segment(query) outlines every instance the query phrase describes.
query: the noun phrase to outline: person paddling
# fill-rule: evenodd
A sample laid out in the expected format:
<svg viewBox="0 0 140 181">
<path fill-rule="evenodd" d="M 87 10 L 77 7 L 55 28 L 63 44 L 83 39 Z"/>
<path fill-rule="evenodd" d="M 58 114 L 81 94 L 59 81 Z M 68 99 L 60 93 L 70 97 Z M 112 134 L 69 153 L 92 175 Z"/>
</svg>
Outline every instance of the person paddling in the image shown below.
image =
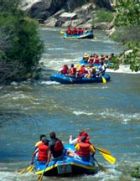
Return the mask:
<svg viewBox="0 0 140 181">
<path fill-rule="evenodd" d="M 43 163 L 46 163 L 48 160 L 48 156 L 49 146 L 49 142 L 47 138 L 46 140 L 45 136 L 43 139 L 42 137 L 42 143 L 39 144 L 37 149 L 34 151 L 31 164 L 35 163 L 33 162 L 35 161 Z"/>
<path fill-rule="evenodd" d="M 34 151 L 33 151 L 31 164 L 33 164 L 36 159 L 37 161 L 38 153 L 38 148 L 42 143 L 43 145 L 43 140 L 46 139 L 46 135 L 45 134 L 41 134 L 40 136 L 40 140 L 35 143 Z M 49 140 L 48 141 L 49 143 Z"/>
<path fill-rule="evenodd" d="M 90 144 L 90 138 L 87 132 L 83 131 L 81 131 L 77 137 L 78 138 L 72 139 L 72 135 L 70 135 L 69 140 L 69 144 L 75 144 L 73 145 L 77 144 L 80 140 L 82 136 L 85 136 L 86 138 L 86 142 L 89 142 Z"/>
<path fill-rule="evenodd" d="M 35 143 L 35 150 L 41 143 L 42 145 L 42 140 L 46 138 L 46 135 L 45 134 L 41 134 L 40 136 L 40 140 Z"/>
<path fill-rule="evenodd" d="M 50 135 L 50 139 L 49 148 L 48 163 L 51 159 L 52 157 L 54 161 L 55 160 L 58 160 L 62 158 L 63 158 L 63 153 L 64 147 L 62 141 L 56 137 L 56 133 L 55 132 L 51 132 Z"/>
<path fill-rule="evenodd" d="M 75 145 L 76 153 L 83 161 L 89 161 L 91 157 L 91 155 L 94 156 L 95 152 L 96 152 L 93 146 L 93 145 L 88 142 L 87 141 L 87 137 L 86 136 L 82 136 L 80 139 L 80 141 Z"/>
</svg>

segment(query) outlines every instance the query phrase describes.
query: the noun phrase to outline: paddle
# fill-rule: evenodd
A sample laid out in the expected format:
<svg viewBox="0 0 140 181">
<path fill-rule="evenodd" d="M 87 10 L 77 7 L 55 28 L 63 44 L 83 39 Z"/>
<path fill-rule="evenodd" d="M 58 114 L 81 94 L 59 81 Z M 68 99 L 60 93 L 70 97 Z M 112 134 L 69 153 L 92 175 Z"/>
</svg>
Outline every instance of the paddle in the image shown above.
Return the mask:
<svg viewBox="0 0 140 181">
<path fill-rule="evenodd" d="M 102 83 L 106 84 L 107 81 L 106 80 L 102 75 Z"/>
<path fill-rule="evenodd" d="M 111 152 L 106 149 L 102 148 L 96 147 L 96 151 L 97 150 L 106 154 L 111 155 Z"/>
<path fill-rule="evenodd" d="M 105 159 L 106 160 L 111 164 L 115 164 L 116 162 L 116 158 L 111 155 L 106 154 L 102 152 L 100 152 Z"/>
<path fill-rule="evenodd" d="M 34 168 L 34 165 L 30 165 L 26 167 L 17 171 L 21 174 L 23 174 L 28 172 L 32 172 Z"/>
<path fill-rule="evenodd" d="M 49 163 L 46 164 L 46 168 L 43 170 L 40 171 L 38 175 L 38 181 L 43 181 L 44 171 L 45 173 L 46 169 L 47 168 Z"/>
<path fill-rule="evenodd" d="M 115 164 L 116 162 L 116 158 L 113 156 L 111 154 L 108 150 L 95 147 L 95 149 L 99 151 L 99 152 L 104 158 L 106 160 L 111 164 Z"/>
<path fill-rule="evenodd" d="M 64 35 L 62 34 L 66 33 L 62 30 L 60 32 L 60 34 Z"/>
<path fill-rule="evenodd" d="M 38 177 L 38 181 L 43 181 L 43 177 L 44 173 L 40 174 Z"/>
<path fill-rule="evenodd" d="M 96 162 L 98 166 L 99 170 L 103 171 L 104 172 L 108 171 L 107 170 L 105 167 L 100 164 L 99 163 L 95 158 L 93 158 Z"/>
</svg>

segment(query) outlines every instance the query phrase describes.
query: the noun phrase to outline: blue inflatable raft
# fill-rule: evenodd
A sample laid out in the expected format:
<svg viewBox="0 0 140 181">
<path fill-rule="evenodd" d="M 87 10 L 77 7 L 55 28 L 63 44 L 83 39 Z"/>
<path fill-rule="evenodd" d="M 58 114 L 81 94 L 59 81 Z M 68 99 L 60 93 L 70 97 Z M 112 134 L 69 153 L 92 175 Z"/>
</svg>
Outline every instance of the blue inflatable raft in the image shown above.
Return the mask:
<svg viewBox="0 0 140 181">
<path fill-rule="evenodd" d="M 105 79 L 106 82 L 110 81 L 110 75 L 105 73 L 105 74 L 101 76 L 97 76 L 92 78 L 80 77 L 72 77 L 68 75 L 65 75 L 60 73 L 57 73 L 53 74 L 50 78 L 51 81 L 55 81 L 63 84 L 78 84 L 93 83 L 103 83 Z"/>
<path fill-rule="evenodd" d="M 86 39 L 90 38 L 89 39 L 94 37 L 93 32 L 94 31 L 89 31 L 85 32 L 81 34 L 77 35 L 79 34 L 70 35 L 66 33 L 64 33 L 64 38 L 67 39 L 84 39 L 88 38 Z"/>
<path fill-rule="evenodd" d="M 43 174 L 45 176 L 66 176 L 71 175 L 88 174 L 94 174 L 98 172 L 98 168 L 95 164 L 95 162 L 92 158 L 90 161 L 83 161 L 80 157 L 76 156 L 75 158 L 75 156 L 71 157 L 73 156 L 64 155 L 61 159 L 57 160 L 51 160 L 47 167 L 45 163 L 35 163 L 36 173 L 38 175 Z M 67 145 L 65 145 L 65 149 L 68 150 L 74 151 L 74 146 L 69 144 Z"/>
</svg>

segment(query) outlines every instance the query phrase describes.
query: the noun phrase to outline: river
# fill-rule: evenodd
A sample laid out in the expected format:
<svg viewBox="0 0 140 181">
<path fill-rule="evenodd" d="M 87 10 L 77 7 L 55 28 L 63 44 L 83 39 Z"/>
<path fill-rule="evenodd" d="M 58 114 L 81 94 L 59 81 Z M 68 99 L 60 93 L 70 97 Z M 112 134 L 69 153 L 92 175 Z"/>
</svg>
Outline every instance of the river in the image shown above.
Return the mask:
<svg viewBox="0 0 140 181">
<path fill-rule="evenodd" d="M 136 179 L 131 177 L 130 173 L 136 165 L 140 165 L 140 80 L 140 74 L 117 73 L 113 72 L 110 73 L 111 79 L 110 83 L 104 84 L 67 85 L 63 85 L 49 81 L 49 75 L 60 68 L 65 63 L 69 64 L 74 63 L 78 63 L 84 52 L 91 53 L 104 53 L 109 54 L 113 52 L 117 55 L 122 49 L 121 45 L 108 39 L 103 33 L 97 32 L 96 39 L 92 40 L 64 40 L 58 29 L 51 29 L 41 28 L 40 35 L 45 44 L 45 49 L 41 60 L 44 64 L 47 70 L 46 79 L 35 82 L 28 81 L 20 83 L 13 82 L 11 85 L 0 87 L 0 169 L 0 181 L 33 181 L 37 180 L 36 176 L 30 173 L 22 175 L 18 174 L 17 170 L 28 165 L 30 162 L 34 143 L 39 139 L 39 135 L 43 133 L 48 135 L 50 131 L 56 131 L 58 137 L 62 139 L 64 143 L 68 143 L 69 135 L 77 136 L 80 130 L 84 129 L 90 134 L 91 140 L 95 146 L 108 149 L 117 159 L 116 165 L 109 165 L 97 151 L 96 158 L 100 164 L 107 168 L 107 172 L 100 172 L 95 175 L 86 175 L 78 177 L 68 178 L 58 178 L 54 177 L 42 179 L 44 180 L 63 180 L 67 181 L 72 180 L 89 181 L 93 180 L 98 181 L 130 181 Z"/>
</svg>

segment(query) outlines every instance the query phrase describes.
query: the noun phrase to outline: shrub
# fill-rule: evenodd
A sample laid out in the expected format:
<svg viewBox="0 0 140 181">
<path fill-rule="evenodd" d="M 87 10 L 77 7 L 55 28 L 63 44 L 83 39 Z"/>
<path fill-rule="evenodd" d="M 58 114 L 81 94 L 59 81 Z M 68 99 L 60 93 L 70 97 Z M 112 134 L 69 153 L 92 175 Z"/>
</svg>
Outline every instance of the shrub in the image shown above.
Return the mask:
<svg viewBox="0 0 140 181">
<path fill-rule="evenodd" d="M 0 74 L 3 73 L 3 74 L 4 80 L 8 80 L 25 79 L 32 76 L 36 70 L 38 65 L 43 48 L 43 45 L 38 35 L 37 23 L 26 16 L 22 11 L 18 9 L 18 0 L 0 0 L 0 11 L 1 9 L 0 16 Z M 0 79 L 0 81 L 3 80 L 3 79 Z M 3 66 L 5 67 L 3 70 Z M 12 72 L 12 74 L 9 73 Z M 7 64 L 7 69 L 6 67 Z"/>
</svg>

